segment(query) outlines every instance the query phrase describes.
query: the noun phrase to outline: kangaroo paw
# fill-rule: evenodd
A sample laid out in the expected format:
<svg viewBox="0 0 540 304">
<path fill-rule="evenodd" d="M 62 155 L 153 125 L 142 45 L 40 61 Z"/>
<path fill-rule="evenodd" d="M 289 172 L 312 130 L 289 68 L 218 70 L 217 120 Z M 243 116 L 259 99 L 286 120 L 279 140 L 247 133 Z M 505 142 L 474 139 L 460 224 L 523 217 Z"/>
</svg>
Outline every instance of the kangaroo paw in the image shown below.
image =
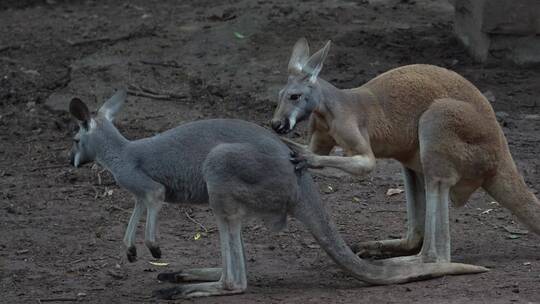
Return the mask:
<svg viewBox="0 0 540 304">
<path fill-rule="evenodd" d="M 154 258 L 161 258 L 162 254 L 161 250 L 159 246 L 151 246 L 153 247 L 148 247 L 151 253 Z"/>
<path fill-rule="evenodd" d="M 129 262 L 135 262 L 137 258 L 137 251 L 135 246 L 132 246 L 128 248 L 126 252 L 126 255 Z"/>
</svg>

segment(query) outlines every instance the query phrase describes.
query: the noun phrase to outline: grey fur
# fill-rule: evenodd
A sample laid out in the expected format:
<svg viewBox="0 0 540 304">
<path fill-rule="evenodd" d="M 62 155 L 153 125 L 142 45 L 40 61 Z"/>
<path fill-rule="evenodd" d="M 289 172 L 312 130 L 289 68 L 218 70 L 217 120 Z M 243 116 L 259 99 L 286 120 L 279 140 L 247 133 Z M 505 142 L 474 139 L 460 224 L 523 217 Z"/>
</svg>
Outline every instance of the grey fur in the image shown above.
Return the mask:
<svg viewBox="0 0 540 304">
<path fill-rule="evenodd" d="M 357 278 L 375 284 L 387 284 L 405 282 L 450 274 L 482 272 L 485 268 L 451 263 L 431 265 L 426 263 L 420 267 L 374 265 L 357 257 L 343 241 L 323 205 L 309 173 L 296 171 L 290 160 L 290 149 L 275 135 L 266 129 L 245 121 L 224 119 L 204 120 L 188 123 L 149 138 L 131 141 L 123 137 L 111 122 L 126 95 L 121 92 L 106 102 L 95 117 L 86 122 L 89 128 L 81 127 L 76 137 L 80 140 L 72 148 L 72 163 L 80 165 L 73 160 L 78 157 L 86 162 L 95 160 L 110 171 L 119 185 L 131 192 L 136 198 L 136 205 L 127 230 L 125 239 L 129 261 L 135 260 L 136 254 L 134 243 L 135 228 L 143 209 L 147 211 L 145 242 L 155 257 L 162 255 L 155 238 L 158 213 L 162 202 L 200 204 L 209 203 L 215 214 L 220 234 L 222 261 L 222 268 L 195 269 L 172 273 L 160 274 L 159 278 L 165 281 L 183 281 L 187 280 L 208 281 L 204 283 L 188 284 L 157 291 L 155 295 L 162 298 L 207 296 L 240 293 L 247 288 L 245 256 L 241 234 L 242 219 L 252 216 L 263 220 L 272 228 L 279 229 L 286 225 L 287 214 L 296 217 L 303 223 L 337 264 Z"/>
</svg>

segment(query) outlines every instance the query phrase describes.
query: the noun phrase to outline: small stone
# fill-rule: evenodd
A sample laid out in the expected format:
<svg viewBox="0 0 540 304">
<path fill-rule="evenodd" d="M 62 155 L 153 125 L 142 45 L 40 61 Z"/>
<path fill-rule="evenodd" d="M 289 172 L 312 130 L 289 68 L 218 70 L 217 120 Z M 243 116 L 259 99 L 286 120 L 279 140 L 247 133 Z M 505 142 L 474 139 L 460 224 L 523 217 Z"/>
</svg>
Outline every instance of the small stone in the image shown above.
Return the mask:
<svg viewBox="0 0 540 304">
<path fill-rule="evenodd" d="M 540 115 L 536 114 L 526 114 L 528 115 L 524 115 L 524 119 L 535 120 L 540 120 Z"/>
<path fill-rule="evenodd" d="M 501 111 L 499 111 L 495 113 L 496 117 L 500 120 L 501 120 L 505 119 L 509 117 L 509 114 L 507 112 Z"/>
<path fill-rule="evenodd" d="M 11 206 L 7 206 L 5 209 L 7 213 L 14 214 L 16 213 L 16 211 L 13 205 L 9 205 Z"/>
<path fill-rule="evenodd" d="M 330 185 L 328 185 L 323 191 L 325 192 L 323 193 L 329 194 L 333 193 L 337 191 L 335 188 Z"/>
<path fill-rule="evenodd" d="M 528 230 L 522 229 L 517 228 L 509 225 L 510 226 L 504 226 L 503 229 L 510 233 L 514 235 L 524 235 L 528 234 Z"/>
<path fill-rule="evenodd" d="M 404 190 L 399 188 L 391 188 L 387 190 L 386 195 L 389 196 L 393 196 L 404 192 Z"/>
<path fill-rule="evenodd" d="M 124 279 L 125 277 L 126 276 L 122 273 L 118 271 L 113 270 L 109 270 L 108 269 L 107 274 L 116 279 Z"/>
<path fill-rule="evenodd" d="M 483 92 L 483 94 L 486 98 L 487 100 L 491 102 L 495 102 L 496 100 L 496 98 L 493 92 L 489 90 L 485 92 Z"/>
</svg>

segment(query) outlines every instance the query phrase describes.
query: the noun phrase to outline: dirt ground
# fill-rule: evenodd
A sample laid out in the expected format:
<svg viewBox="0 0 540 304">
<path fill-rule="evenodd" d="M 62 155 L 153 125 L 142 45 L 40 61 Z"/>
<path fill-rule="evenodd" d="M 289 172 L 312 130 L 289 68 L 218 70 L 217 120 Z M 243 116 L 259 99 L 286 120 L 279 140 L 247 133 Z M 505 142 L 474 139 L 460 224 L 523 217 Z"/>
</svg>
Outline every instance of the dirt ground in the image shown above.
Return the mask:
<svg viewBox="0 0 540 304">
<path fill-rule="evenodd" d="M 314 50 L 330 39 L 334 42 L 322 76 L 339 87 L 355 87 L 391 68 L 412 63 L 428 63 L 450 68 L 465 76 L 490 97 L 519 168 L 535 193 L 540 180 L 538 146 L 540 139 L 540 70 L 505 64 L 480 65 L 472 62 L 452 34 L 452 7 L 442 0 L 272 1 L 227 0 L 146 1 L 5 1 L 0 6 L 0 303 L 33 303 L 57 297 L 91 303 L 138 303 L 157 302 L 149 296 L 152 290 L 168 286 L 156 280 L 157 272 L 219 265 L 220 259 L 216 227 L 210 210 L 167 204 L 161 213 L 160 241 L 167 267 L 150 265 L 154 261 L 142 242 L 141 222 L 138 235 L 139 259 L 135 264 L 126 261 L 122 239 L 133 203 L 130 195 L 117 187 L 109 174 L 99 167 L 69 168 L 67 157 L 74 125 L 66 111 L 68 100 L 77 95 L 94 108 L 117 88 L 131 84 L 174 95 L 169 101 L 130 96 L 117 125 L 131 140 L 154 134 L 184 122 L 204 118 L 229 117 L 243 118 L 267 126 L 275 105 L 277 92 L 286 80 L 286 67 L 292 46 L 300 36 L 307 36 Z M 451 210 L 452 255 L 454 260 L 489 267 L 492 271 L 478 275 L 449 277 L 397 286 L 369 287 L 340 271 L 299 223 L 292 220 L 287 231 L 273 234 L 256 222 L 249 222 L 244 232 L 248 261 L 248 291 L 242 295 L 184 301 L 198 303 L 510 303 L 540 302 L 540 237 L 525 233 L 512 215 L 483 193 L 476 193 L 466 207 Z M 316 176 L 325 200 L 346 240 L 352 245 L 363 240 L 399 237 L 405 230 L 404 195 L 386 196 L 387 189 L 404 187 L 397 162 L 382 159 L 373 173 L 363 179 L 346 176 Z M 306 135 L 302 128 L 292 136 L 301 141 Z"/>
</svg>

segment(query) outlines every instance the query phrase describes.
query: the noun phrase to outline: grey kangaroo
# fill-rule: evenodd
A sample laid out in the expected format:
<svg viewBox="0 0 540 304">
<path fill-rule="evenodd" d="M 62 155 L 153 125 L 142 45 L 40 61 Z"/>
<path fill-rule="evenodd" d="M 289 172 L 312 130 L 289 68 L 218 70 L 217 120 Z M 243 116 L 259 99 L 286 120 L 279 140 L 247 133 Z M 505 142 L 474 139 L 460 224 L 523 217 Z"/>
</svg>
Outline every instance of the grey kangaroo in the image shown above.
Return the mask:
<svg viewBox="0 0 540 304">
<path fill-rule="evenodd" d="M 287 214 L 295 217 L 305 225 L 322 247 L 339 266 L 360 280 L 374 284 L 400 283 L 437 277 L 449 274 L 460 274 L 484 272 L 486 268 L 456 263 L 424 264 L 420 266 L 411 266 L 378 265 L 361 259 L 352 252 L 338 233 L 323 205 L 309 173 L 305 171 L 296 171 L 294 164 L 290 162 L 291 150 L 273 133 L 252 123 L 239 120 L 221 119 L 205 120 L 188 123 L 149 138 L 131 141 L 123 137 L 112 123 L 126 97 L 125 91 L 119 91 L 100 108 L 96 116 L 92 117 L 86 105 L 79 99 L 73 99 L 70 104 L 70 112 L 79 122 L 79 132 L 75 135 L 71 155 L 71 163 L 77 167 L 94 160 L 109 170 L 119 185 L 133 194 L 136 200 L 135 207 L 128 225 L 124 241 L 128 249 L 127 256 L 130 261 L 135 260 L 135 232 L 138 220 L 145 208 L 147 213 L 145 242 L 154 256 L 159 257 L 161 253 L 156 242 L 156 223 L 159 210 L 163 202 L 200 204 L 209 203 L 215 215 L 218 224 L 221 248 L 222 268 L 195 269 L 159 274 L 158 279 L 162 281 L 191 283 L 155 291 L 155 296 L 162 298 L 209 296 L 242 293 L 247 286 L 245 257 L 241 232 L 242 220 L 247 217 L 256 217 L 273 229 L 281 229 L 286 226 Z"/>
</svg>

